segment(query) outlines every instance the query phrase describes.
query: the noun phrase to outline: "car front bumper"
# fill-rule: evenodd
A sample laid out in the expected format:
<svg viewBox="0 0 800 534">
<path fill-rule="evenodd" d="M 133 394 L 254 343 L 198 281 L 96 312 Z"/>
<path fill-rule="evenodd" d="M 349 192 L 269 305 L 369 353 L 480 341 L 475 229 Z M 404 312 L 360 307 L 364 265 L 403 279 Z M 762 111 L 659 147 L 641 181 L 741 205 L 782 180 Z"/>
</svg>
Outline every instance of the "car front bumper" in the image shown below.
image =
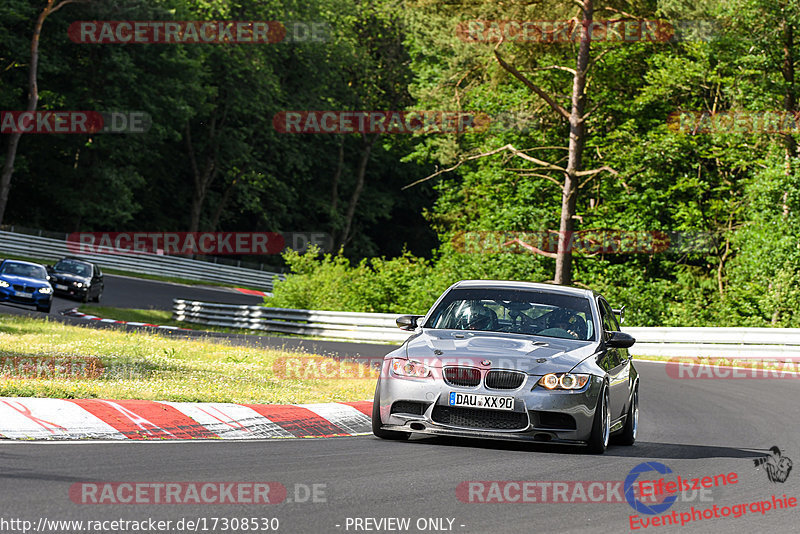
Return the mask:
<svg viewBox="0 0 800 534">
<path fill-rule="evenodd" d="M 39 307 L 47 307 L 52 301 L 52 293 L 47 294 L 39 293 L 37 290 L 32 293 L 25 293 L 29 296 L 18 296 L 16 291 L 11 287 L 6 288 L 0 288 L 0 302 L 8 302 L 18 304 L 29 305 Z"/>
<path fill-rule="evenodd" d="M 549 442 L 567 444 L 585 444 L 590 437 L 597 403 L 603 382 L 602 377 L 594 376 L 582 391 L 548 390 L 536 384 L 542 376 L 528 375 L 522 386 L 514 390 L 501 390 L 478 387 L 460 387 L 448 385 L 441 379 L 413 379 L 384 374 L 379 383 L 378 395 L 382 429 L 427 434 L 519 441 Z M 514 408 L 511 412 L 477 408 L 459 408 L 448 405 L 451 392 L 514 397 Z M 422 403 L 416 405 L 422 413 L 410 413 L 406 410 L 397 411 L 398 407 L 409 404 L 399 404 L 392 409 L 396 402 Z"/>
<path fill-rule="evenodd" d="M 62 296 L 68 296 L 81 299 L 85 297 L 88 293 L 90 287 L 77 288 L 70 284 L 53 283 L 53 286 L 55 294 Z M 59 285 L 67 289 L 62 289 L 55 286 Z"/>
</svg>

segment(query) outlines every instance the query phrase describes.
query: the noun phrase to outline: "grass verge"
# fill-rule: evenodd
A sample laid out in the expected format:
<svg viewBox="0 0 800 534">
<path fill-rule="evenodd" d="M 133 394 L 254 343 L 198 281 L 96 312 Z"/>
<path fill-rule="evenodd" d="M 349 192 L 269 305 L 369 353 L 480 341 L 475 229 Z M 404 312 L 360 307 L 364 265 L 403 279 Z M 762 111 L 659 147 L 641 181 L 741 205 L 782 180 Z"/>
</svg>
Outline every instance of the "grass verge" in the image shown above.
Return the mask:
<svg viewBox="0 0 800 534">
<path fill-rule="evenodd" d="M 375 378 L 297 378 L 282 371 L 289 361 L 313 359 L 332 369 L 341 365 L 332 359 L 296 352 L 233 346 L 215 341 L 168 337 L 158 334 L 78 327 L 46 320 L 0 315 L 0 396 L 27 396 L 65 398 L 92 398 L 281 404 L 364 400 L 372 398 Z M 74 372 L 84 363 L 100 360 L 100 372 Z M 372 376 L 366 368 L 351 376 Z"/>
</svg>

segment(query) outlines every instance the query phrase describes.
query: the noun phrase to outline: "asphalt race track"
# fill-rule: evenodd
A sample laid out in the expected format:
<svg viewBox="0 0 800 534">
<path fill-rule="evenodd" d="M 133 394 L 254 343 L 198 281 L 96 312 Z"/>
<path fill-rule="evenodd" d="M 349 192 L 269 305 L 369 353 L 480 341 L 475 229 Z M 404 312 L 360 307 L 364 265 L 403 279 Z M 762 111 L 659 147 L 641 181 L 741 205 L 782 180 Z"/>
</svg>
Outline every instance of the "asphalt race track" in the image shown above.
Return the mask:
<svg viewBox="0 0 800 534">
<path fill-rule="evenodd" d="M 6 442 L 0 444 L 0 502 L 4 503 L 1 518 L 64 520 L 205 520 L 206 531 L 243 532 L 244 528 L 223 530 L 219 518 L 279 518 L 279 532 L 325 533 L 348 532 L 631 532 L 630 516 L 653 517 L 638 513 L 625 501 L 606 503 L 560 502 L 469 503 L 460 501 L 455 490 L 464 481 L 622 481 L 641 462 L 659 462 L 673 470 L 671 475 L 641 474 L 642 478 L 674 480 L 737 473 L 736 483 L 701 493 L 688 491 L 663 514 L 680 513 L 738 505 L 800 495 L 800 473 L 795 469 L 784 482 L 770 482 L 763 467 L 756 468 L 753 461 L 777 444 L 788 459 L 800 459 L 797 379 L 769 380 L 679 380 L 668 377 L 662 364 L 638 361 L 642 379 L 639 441 L 632 447 L 612 446 L 603 457 L 586 455 L 579 449 L 521 444 L 430 438 L 399 442 L 381 441 L 371 436 L 325 439 L 291 439 L 256 442 L 152 442 L 122 443 Z M 287 488 L 287 499 L 277 504 L 147 504 L 75 504 L 68 494 L 74 482 L 188 482 L 233 481 L 278 482 Z M 680 526 L 636 526 L 648 532 L 789 532 L 798 521 L 798 508 L 758 511 L 759 506 L 739 517 L 703 519 Z M 411 518 L 408 529 L 399 529 L 395 523 L 378 524 L 362 518 Z M 212 518 L 217 518 L 217 530 L 211 530 Z M 317 503 L 310 498 L 316 484 Z"/>
<path fill-rule="evenodd" d="M 262 296 L 244 294 L 231 288 L 208 286 L 196 286 L 113 275 L 105 275 L 105 284 L 101 302 L 87 304 L 108 307 L 139 309 L 171 310 L 173 299 L 178 298 L 203 301 L 245 305 L 257 305 L 263 302 Z M 58 315 L 60 311 L 81 306 L 80 300 L 55 296 L 51 309 L 51 315 Z M 32 306 L 4 303 L 0 303 L 0 313 L 18 313 L 22 311 L 32 311 L 41 316 Z"/>
<path fill-rule="evenodd" d="M 230 288 L 196 285 L 188 285 L 113 275 L 105 275 L 105 283 L 104 292 L 99 305 L 103 306 L 136 309 L 146 309 L 171 310 L 173 298 L 236 304 L 257 305 L 263 302 L 263 297 L 244 294 Z M 51 312 L 68 307 L 75 307 L 81 303 L 66 298 L 56 297 Z"/>
</svg>

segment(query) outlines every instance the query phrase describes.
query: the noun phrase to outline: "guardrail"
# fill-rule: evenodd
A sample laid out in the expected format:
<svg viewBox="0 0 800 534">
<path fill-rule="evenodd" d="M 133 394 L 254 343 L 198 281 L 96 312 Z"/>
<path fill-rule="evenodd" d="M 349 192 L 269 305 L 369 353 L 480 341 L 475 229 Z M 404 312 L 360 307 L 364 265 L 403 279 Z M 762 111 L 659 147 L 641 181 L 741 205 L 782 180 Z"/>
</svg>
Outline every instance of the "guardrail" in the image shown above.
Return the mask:
<svg viewBox="0 0 800 534">
<path fill-rule="evenodd" d="M 782 360 L 786 358 L 800 358 L 800 328 L 767 328 L 709 327 L 626 327 L 621 329 L 638 340 L 630 350 L 635 355 L 650 356 L 751 358 L 758 358 Z"/>
<path fill-rule="evenodd" d="M 271 308 L 259 306 L 233 305 L 173 299 L 173 319 L 198 324 L 312 336 L 358 341 L 400 343 L 407 339 L 410 333 L 399 330 L 394 322 L 398 315 L 392 314 L 341 312 Z"/>
<path fill-rule="evenodd" d="M 400 314 L 362 313 L 288 309 L 220 304 L 174 299 L 173 304 L 173 319 L 191 323 L 283 333 L 372 342 L 401 343 L 411 334 L 396 328 L 395 320 Z M 633 356 L 712 357 L 784 360 L 788 358 L 800 358 L 800 329 L 746 328 L 697 328 L 627 327 L 622 329 L 636 338 L 637 342 L 631 349 Z"/>
<path fill-rule="evenodd" d="M 274 278 L 283 278 L 279 273 L 244 268 L 179 257 L 144 253 L 130 254 L 75 254 L 68 249 L 66 240 L 62 240 L 4 231 L 0 231 L 0 255 L 7 253 L 25 257 L 40 258 L 44 260 L 56 260 L 66 256 L 78 256 L 98 264 L 102 267 L 135 273 L 156 275 L 202 281 L 241 285 L 272 291 Z"/>
</svg>

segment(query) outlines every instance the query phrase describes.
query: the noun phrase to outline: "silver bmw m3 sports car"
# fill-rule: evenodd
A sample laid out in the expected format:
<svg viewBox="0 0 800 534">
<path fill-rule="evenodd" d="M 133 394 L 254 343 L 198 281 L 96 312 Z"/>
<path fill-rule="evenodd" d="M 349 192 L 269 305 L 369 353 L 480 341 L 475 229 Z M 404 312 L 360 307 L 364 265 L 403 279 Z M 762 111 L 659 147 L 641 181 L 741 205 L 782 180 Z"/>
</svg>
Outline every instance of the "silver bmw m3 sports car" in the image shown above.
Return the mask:
<svg viewBox="0 0 800 534">
<path fill-rule="evenodd" d="M 471 280 L 458 282 L 445 291 L 424 317 L 407 315 L 397 318 L 398 327 L 414 332 L 402 346 L 385 356 L 375 394 L 372 417 L 373 434 L 382 439 L 406 439 L 413 433 L 584 445 L 593 453 L 603 454 L 612 438 L 621 445 L 633 445 L 637 435 L 639 377 L 627 350 L 636 340 L 621 331 L 615 313 L 604 298 L 594 291 L 562 286 L 521 282 Z"/>
</svg>

